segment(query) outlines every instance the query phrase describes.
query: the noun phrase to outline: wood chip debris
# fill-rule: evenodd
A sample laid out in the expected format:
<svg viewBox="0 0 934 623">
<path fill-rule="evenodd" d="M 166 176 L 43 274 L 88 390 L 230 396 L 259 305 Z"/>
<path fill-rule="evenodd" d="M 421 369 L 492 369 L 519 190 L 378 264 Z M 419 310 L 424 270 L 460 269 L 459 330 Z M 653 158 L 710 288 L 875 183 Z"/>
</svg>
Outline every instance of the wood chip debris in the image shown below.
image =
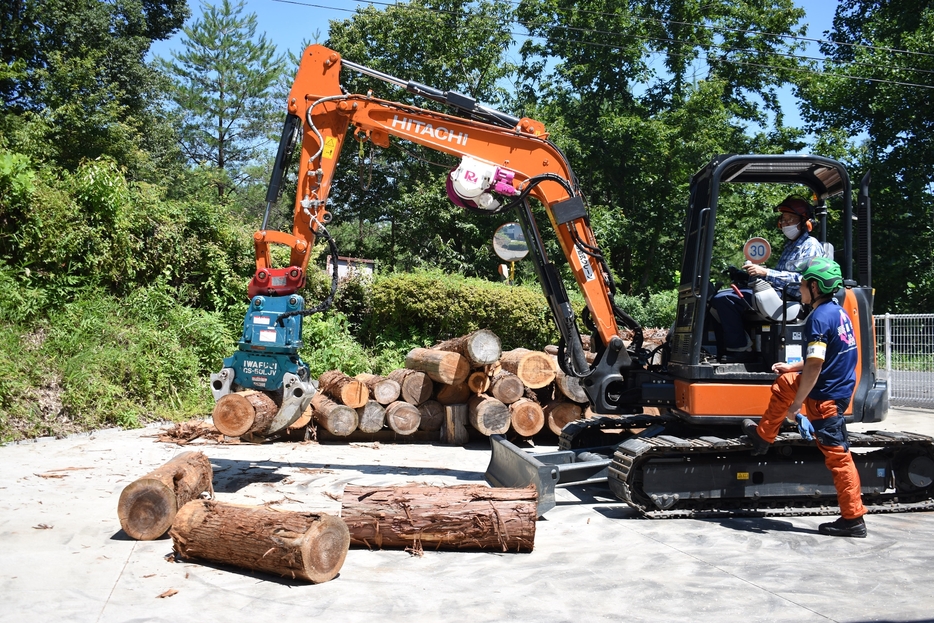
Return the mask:
<svg viewBox="0 0 934 623">
<path fill-rule="evenodd" d="M 157 596 L 157 598 L 165 598 L 170 597 L 178 593 L 178 590 L 174 589 L 169 589 Z"/>
</svg>

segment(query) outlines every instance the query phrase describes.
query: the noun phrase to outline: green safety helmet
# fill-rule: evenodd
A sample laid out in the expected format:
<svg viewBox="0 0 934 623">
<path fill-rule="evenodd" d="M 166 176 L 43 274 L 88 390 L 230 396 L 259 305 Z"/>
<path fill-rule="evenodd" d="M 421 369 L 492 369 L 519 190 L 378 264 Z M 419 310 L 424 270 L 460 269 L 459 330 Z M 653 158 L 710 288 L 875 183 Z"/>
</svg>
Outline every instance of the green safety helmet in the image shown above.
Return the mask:
<svg viewBox="0 0 934 623">
<path fill-rule="evenodd" d="M 843 285 L 842 273 L 839 265 L 833 260 L 823 257 L 816 257 L 808 260 L 801 271 L 802 280 L 812 280 L 816 282 L 820 291 L 825 294 L 832 294 Z"/>
</svg>

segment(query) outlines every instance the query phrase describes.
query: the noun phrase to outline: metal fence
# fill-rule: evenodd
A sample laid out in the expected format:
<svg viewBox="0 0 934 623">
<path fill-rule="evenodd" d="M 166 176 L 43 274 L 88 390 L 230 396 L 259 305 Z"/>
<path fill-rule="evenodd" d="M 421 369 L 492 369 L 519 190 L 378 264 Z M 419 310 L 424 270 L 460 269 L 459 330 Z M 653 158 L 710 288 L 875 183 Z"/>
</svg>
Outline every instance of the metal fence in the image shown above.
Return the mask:
<svg viewBox="0 0 934 623">
<path fill-rule="evenodd" d="M 874 316 L 877 345 L 877 366 L 881 377 L 887 379 L 890 403 L 895 406 L 934 407 L 934 314 L 918 314 L 902 315 L 886 314 Z"/>
</svg>

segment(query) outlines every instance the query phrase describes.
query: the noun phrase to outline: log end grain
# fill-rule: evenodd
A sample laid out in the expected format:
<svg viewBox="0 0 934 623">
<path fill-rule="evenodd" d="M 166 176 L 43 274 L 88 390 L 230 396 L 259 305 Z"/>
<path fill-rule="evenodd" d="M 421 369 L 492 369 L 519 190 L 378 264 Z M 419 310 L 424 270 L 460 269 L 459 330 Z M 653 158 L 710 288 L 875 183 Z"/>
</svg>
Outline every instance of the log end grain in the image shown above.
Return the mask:
<svg viewBox="0 0 934 623">
<path fill-rule="evenodd" d="M 237 393 L 231 393 L 221 397 L 215 405 L 212 414 L 213 424 L 222 434 L 232 437 L 238 437 L 248 432 L 254 423 L 255 415 L 255 409 L 243 394 Z"/>
<path fill-rule="evenodd" d="M 151 478 L 140 478 L 129 485 L 122 491 L 118 504 L 118 515 L 122 528 L 127 535 L 136 540 L 151 540 L 161 537 L 171 526 L 177 512 L 177 501 L 174 491 L 160 480 Z"/>
<path fill-rule="evenodd" d="M 304 570 L 309 580 L 315 583 L 327 582 L 337 576 L 346 558 L 350 543 L 350 534 L 347 524 L 338 517 L 327 515 L 322 515 L 302 537 L 300 548 Z"/>
</svg>

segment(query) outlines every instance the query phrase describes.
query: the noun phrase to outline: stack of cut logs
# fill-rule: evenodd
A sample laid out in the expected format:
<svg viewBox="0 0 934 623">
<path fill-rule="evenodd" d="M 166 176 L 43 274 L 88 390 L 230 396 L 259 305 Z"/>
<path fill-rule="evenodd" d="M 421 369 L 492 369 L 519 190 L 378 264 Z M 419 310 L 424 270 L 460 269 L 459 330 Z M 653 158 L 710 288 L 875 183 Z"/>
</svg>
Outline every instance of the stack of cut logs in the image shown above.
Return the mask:
<svg viewBox="0 0 934 623">
<path fill-rule="evenodd" d="M 483 435 L 504 434 L 511 430 L 521 437 L 531 437 L 546 428 L 557 436 L 565 424 L 582 416 L 587 398 L 576 378 L 567 376 L 559 370 L 554 354 L 520 348 L 502 353 L 499 337 L 485 329 L 426 348 L 415 348 L 407 354 L 404 368 L 393 371 L 387 377 L 362 373 L 353 378 L 337 370 L 327 371 L 319 377 L 319 389 L 305 414 L 290 427 L 298 430 L 313 422 L 332 437 L 347 437 L 356 431 L 366 434 L 390 433 L 394 439 L 419 435 L 421 440 L 436 439 L 452 444 L 464 444 L 469 438 L 468 425 Z M 275 415 L 276 406 L 272 399 L 259 392 L 245 391 L 225 396 L 214 406 L 214 425 L 228 436 L 262 435 Z"/>
</svg>

